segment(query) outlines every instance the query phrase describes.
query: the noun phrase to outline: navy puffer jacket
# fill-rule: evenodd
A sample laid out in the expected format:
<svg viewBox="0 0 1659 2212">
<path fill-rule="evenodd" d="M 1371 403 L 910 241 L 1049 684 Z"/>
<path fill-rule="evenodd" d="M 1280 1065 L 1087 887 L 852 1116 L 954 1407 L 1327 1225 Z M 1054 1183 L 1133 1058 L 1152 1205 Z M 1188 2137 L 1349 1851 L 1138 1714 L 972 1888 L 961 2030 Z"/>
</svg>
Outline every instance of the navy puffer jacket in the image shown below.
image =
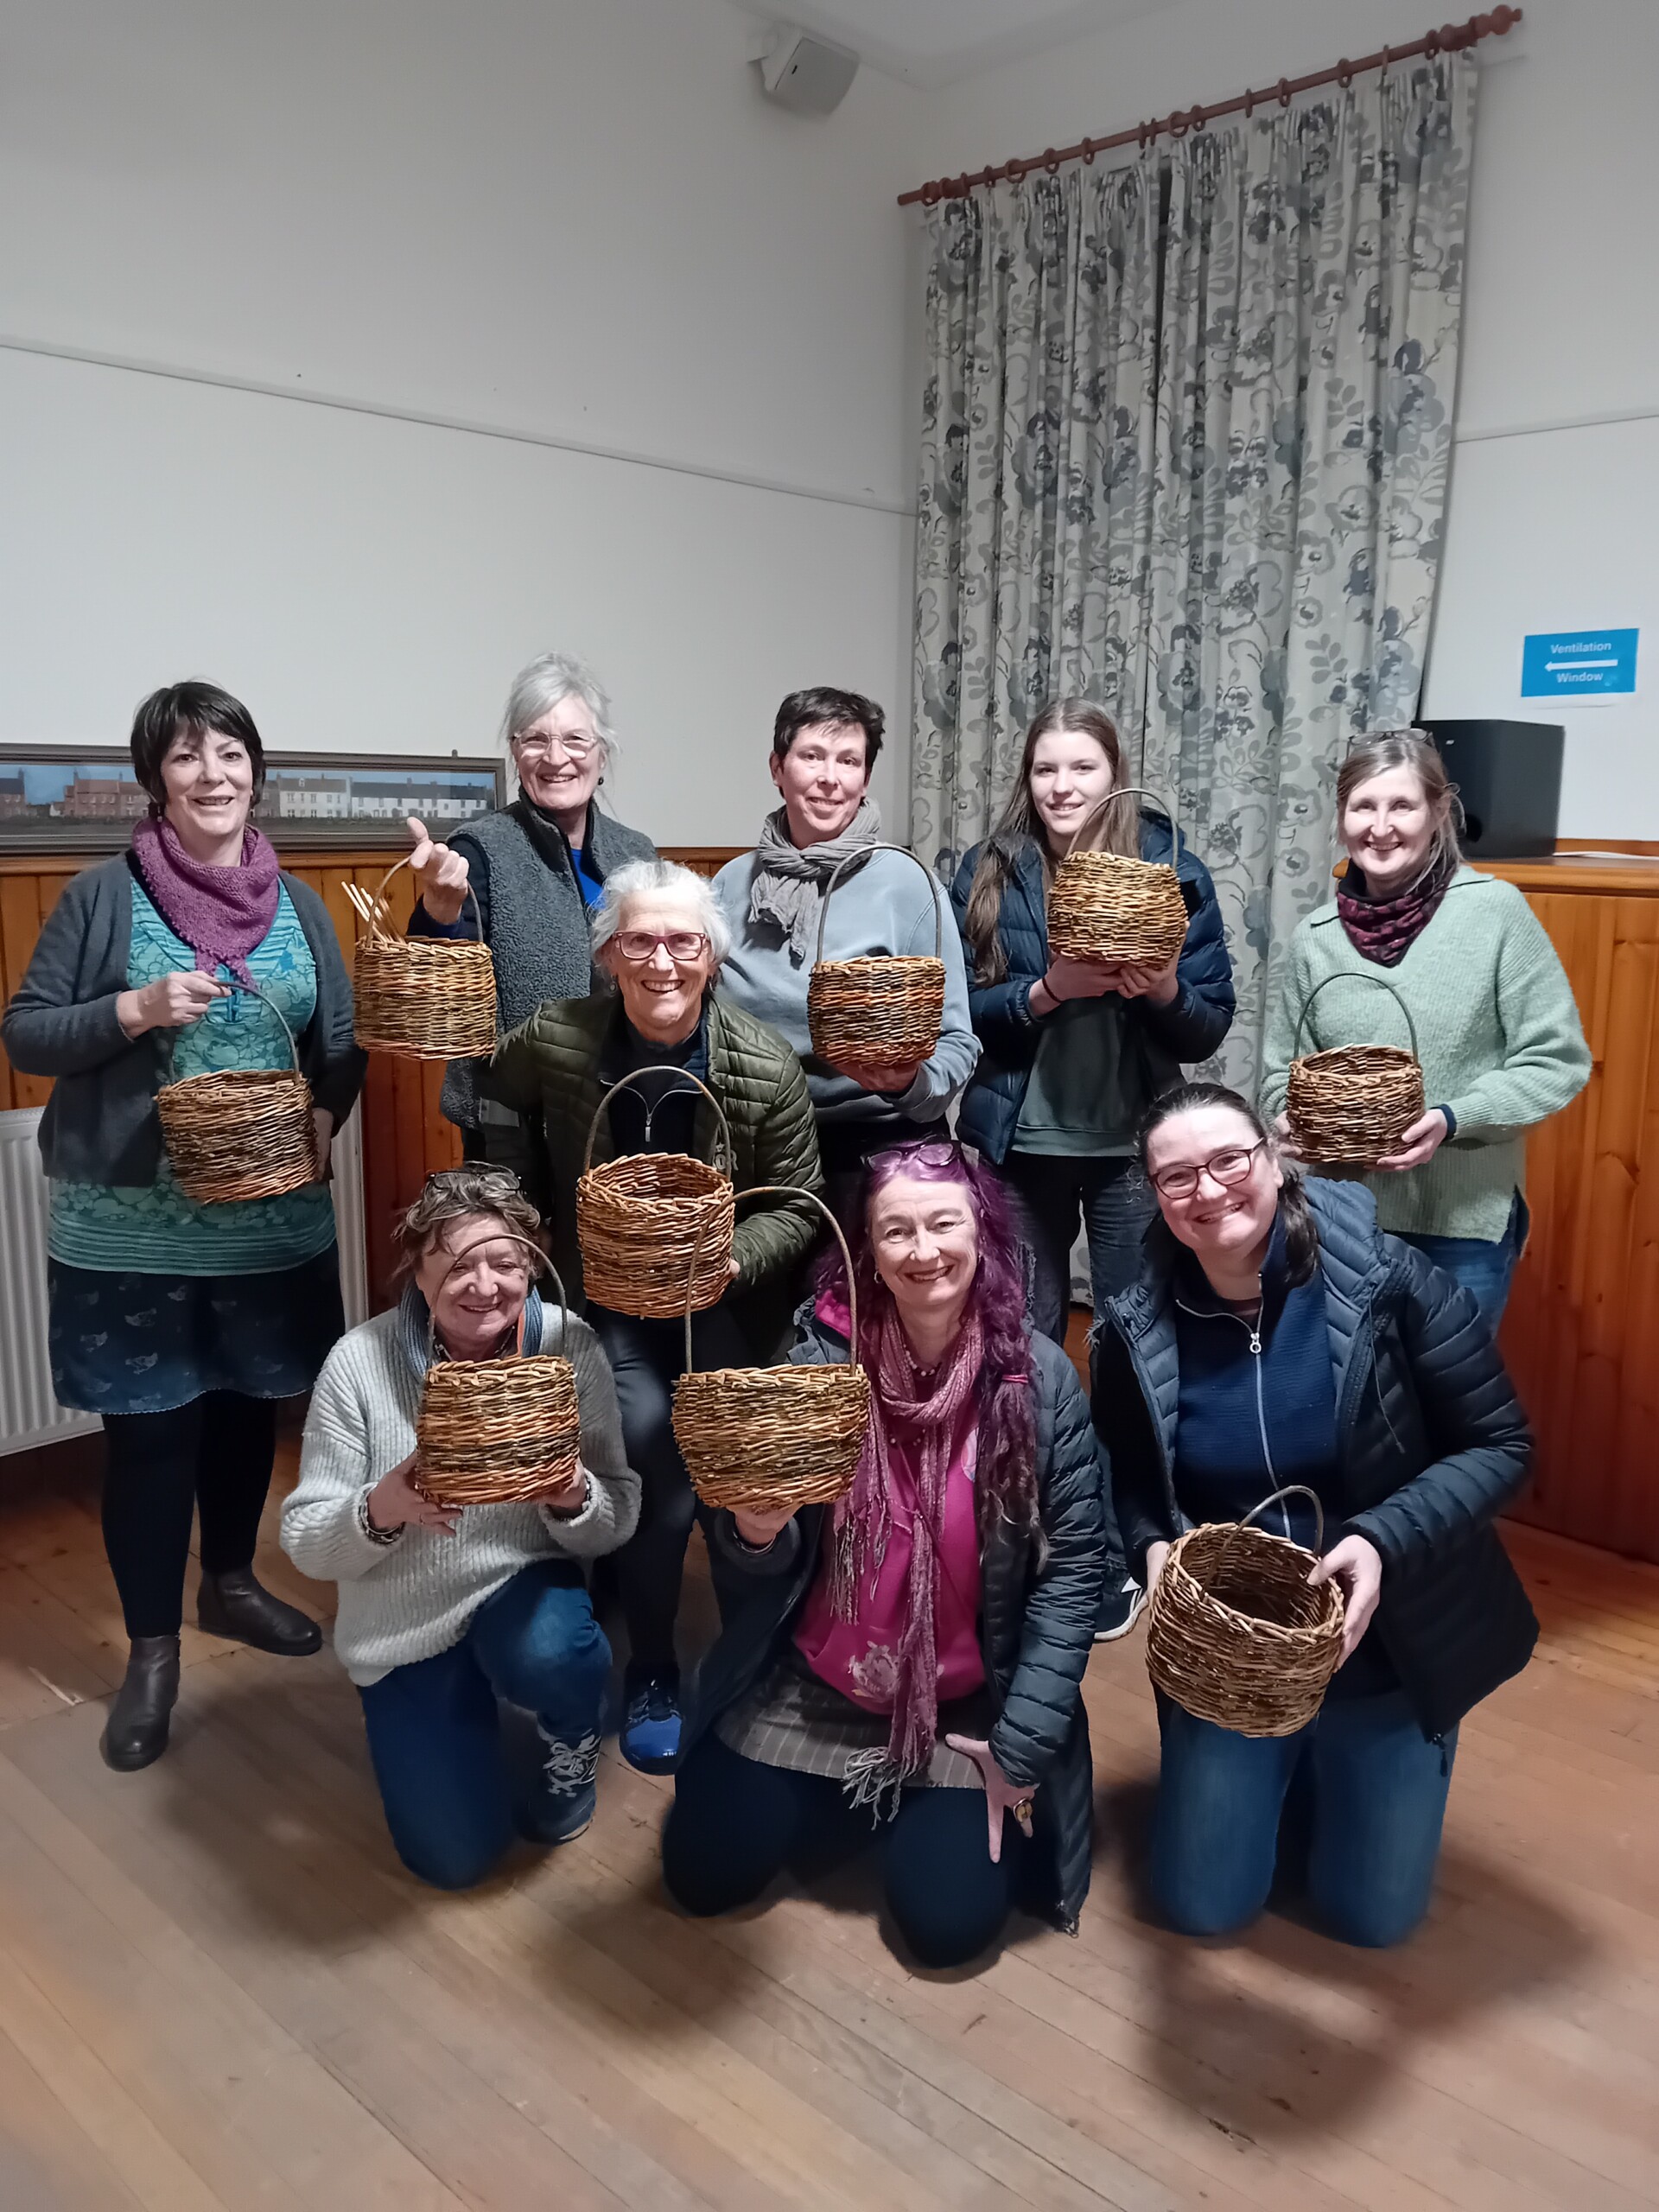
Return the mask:
<svg viewBox="0 0 1659 2212">
<path fill-rule="evenodd" d="M 959 1134 L 1000 1166 L 1012 1145 L 1045 1022 L 1030 1010 L 1031 990 L 1050 967 L 1042 861 L 1037 845 L 1027 838 L 1020 845 L 1003 898 L 998 931 L 1007 968 L 1004 981 L 984 986 L 975 981 L 975 956 L 965 927 L 969 896 L 982 846 L 972 848 L 958 868 L 950 892 L 969 975 L 970 1018 L 982 1046 L 982 1057 L 961 1102 Z M 1145 814 L 1141 822 L 1141 857 L 1149 862 L 1174 866 L 1189 909 L 1189 928 L 1178 965 L 1179 993 L 1167 1007 L 1141 1001 L 1123 1001 L 1132 1038 L 1142 1056 L 1142 1090 L 1147 1102 L 1179 1079 L 1181 1066 L 1203 1060 L 1217 1049 L 1232 1025 L 1236 1007 L 1230 962 L 1214 885 L 1208 871 L 1160 815 Z"/>
<path fill-rule="evenodd" d="M 1084 1395 L 1066 1353 L 1044 1338 L 1033 1337 L 1030 1344 L 1040 1522 L 1048 1549 L 1039 1565 L 1033 1537 L 998 1521 L 982 1548 L 981 1637 L 987 1679 L 996 1714 L 988 1742 L 1009 1779 L 1034 1789 L 1034 1833 L 1053 1875 L 1052 1904 L 1060 1924 L 1074 1931 L 1090 1884 L 1092 1774 L 1087 1721 L 1079 1689 L 1092 1646 L 1104 1563 L 1101 1508 L 1103 1467 Z M 715 1535 L 728 1610 L 721 1634 L 698 1672 L 683 1735 L 681 1761 L 718 1717 L 746 1695 L 779 1656 L 819 1566 L 827 1507 L 802 1510 L 766 1553 L 747 1553 L 736 1541 L 729 1515 L 717 1515 Z M 792 1357 L 805 1364 L 845 1359 L 846 1340 L 813 1317 Z"/>
<path fill-rule="evenodd" d="M 1365 1536 L 1381 1554 L 1384 1570 L 1375 1627 L 1426 1737 L 1436 1739 L 1529 1661 L 1537 1637 L 1537 1620 L 1492 1522 L 1525 1484 L 1533 1440 L 1501 1357 L 1470 1294 L 1410 1246 L 1377 1229 L 1373 1195 L 1361 1185 L 1313 1179 L 1306 1188 L 1315 1221 L 1337 1402 L 1337 1469 L 1343 1522 L 1325 1532 L 1327 1548 L 1346 1533 Z M 1147 1545 L 1184 1532 L 1173 1485 L 1179 1378 L 1173 1287 L 1173 1241 L 1154 1224 L 1141 1281 L 1112 1300 L 1096 1332 L 1093 1404 L 1096 1427 L 1109 1454 L 1116 1513 L 1132 1572 L 1143 1574 Z"/>
</svg>

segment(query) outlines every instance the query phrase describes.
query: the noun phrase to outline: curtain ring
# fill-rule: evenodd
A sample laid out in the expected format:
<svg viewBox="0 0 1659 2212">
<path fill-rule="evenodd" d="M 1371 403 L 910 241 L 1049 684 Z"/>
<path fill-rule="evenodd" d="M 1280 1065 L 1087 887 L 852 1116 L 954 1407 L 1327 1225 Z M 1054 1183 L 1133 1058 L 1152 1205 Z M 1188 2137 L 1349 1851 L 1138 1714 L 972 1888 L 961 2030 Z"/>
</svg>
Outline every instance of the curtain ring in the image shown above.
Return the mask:
<svg viewBox="0 0 1659 2212">
<path fill-rule="evenodd" d="M 941 187 L 938 181 L 930 181 L 922 188 L 921 197 L 923 206 L 931 207 L 937 204 L 941 195 Z"/>
<path fill-rule="evenodd" d="M 1048 175 L 1052 175 L 1057 174 L 1061 164 L 1058 151 L 1051 146 L 1046 151 L 1041 162 Z"/>
<path fill-rule="evenodd" d="M 1349 89 L 1352 84 L 1354 73 L 1351 63 L 1344 57 L 1338 63 L 1337 72 L 1337 80 L 1340 87 L 1344 90 Z"/>
<path fill-rule="evenodd" d="M 1277 86 L 1277 95 L 1280 106 L 1287 109 L 1291 103 L 1291 92 L 1287 79 L 1281 76 Z"/>
<path fill-rule="evenodd" d="M 1081 158 L 1084 165 L 1092 166 L 1095 159 L 1095 149 L 1092 141 L 1086 137 L 1081 141 L 1080 150 Z"/>
<path fill-rule="evenodd" d="M 1147 149 L 1153 126 L 1147 121 L 1143 120 L 1138 127 L 1138 140 L 1140 149 L 1143 152 Z"/>
<path fill-rule="evenodd" d="M 1173 111 L 1165 126 L 1172 137 L 1178 141 L 1183 140 L 1187 134 L 1190 124 L 1189 118 Z"/>
<path fill-rule="evenodd" d="M 1244 96 L 1243 112 L 1248 122 L 1252 117 L 1256 95 L 1253 91 L 1248 91 Z"/>
<path fill-rule="evenodd" d="M 1195 105 L 1191 118 L 1192 127 L 1195 135 L 1200 133 L 1205 130 L 1207 120 L 1206 112 L 1201 105 Z"/>
<path fill-rule="evenodd" d="M 1431 29 L 1425 36 L 1423 48 L 1426 58 L 1432 60 L 1437 57 L 1441 49 L 1441 33 Z"/>
<path fill-rule="evenodd" d="M 1004 175 L 1007 180 L 1016 183 L 1022 182 L 1027 174 L 1027 166 L 1022 161 L 1011 159 L 1006 166 Z"/>
</svg>

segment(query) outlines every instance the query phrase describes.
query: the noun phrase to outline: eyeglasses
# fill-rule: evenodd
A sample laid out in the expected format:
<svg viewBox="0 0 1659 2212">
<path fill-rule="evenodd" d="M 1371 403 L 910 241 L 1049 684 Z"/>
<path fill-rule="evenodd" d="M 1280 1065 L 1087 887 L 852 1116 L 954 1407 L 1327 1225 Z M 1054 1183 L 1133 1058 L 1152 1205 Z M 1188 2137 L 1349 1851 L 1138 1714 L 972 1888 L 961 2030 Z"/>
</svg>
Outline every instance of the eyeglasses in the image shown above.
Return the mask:
<svg viewBox="0 0 1659 2212">
<path fill-rule="evenodd" d="M 968 1165 L 967 1155 L 961 1142 L 955 1139 L 921 1141 L 889 1148 L 872 1157 L 868 1164 L 874 1166 L 877 1160 L 899 1160 L 932 1168 Z"/>
<path fill-rule="evenodd" d="M 636 930 L 618 932 L 613 939 L 622 957 L 632 963 L 643 963 L 652 959 L 659 944 L 666 949 L 671 960 L 679 965 L 693 963 L 702 956 L 709 941 L 702 932 L 681 931 L 661 933 Z"/>
<path fill-rule="evenodd" d="M 1204 1175 L 1223 1188 L 1237 1186 L 1249 1178 L 1256 1156 L 1267 1141 L 1264 1138 L 1249 1148 L 1228 1147 L 1199 1164 L 1172 1166 L 1150 1178 L 1159 1195 L 1173 1199 L 1186 1199 L 1195 1195 Z"/>
<path fill-rule="evenodd" d="M 519 759 L 537 759 L 545 757 L 556 743 L 560 746 L 568 760 L 578 765 L 588 760 L 597 748 L 599 741 L 595 738 L 556 734 L 514 734 L 511 743 Z"/>
</svg>

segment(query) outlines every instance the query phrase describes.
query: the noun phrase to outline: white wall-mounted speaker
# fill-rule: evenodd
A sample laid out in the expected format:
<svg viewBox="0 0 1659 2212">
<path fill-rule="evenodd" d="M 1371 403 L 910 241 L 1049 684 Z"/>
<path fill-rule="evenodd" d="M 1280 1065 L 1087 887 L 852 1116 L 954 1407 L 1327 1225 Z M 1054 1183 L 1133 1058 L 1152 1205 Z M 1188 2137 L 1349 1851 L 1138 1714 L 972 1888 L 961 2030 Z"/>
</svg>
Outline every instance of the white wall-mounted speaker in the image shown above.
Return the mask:
<svg viewBox="0 0 1659 2212">
<path fill-rule="evenodd" d="M 777 103 L 803 114 L 828 115 L 840 105 L 861 66 L 856 54 L 794 27 L 780 26 L 769 35 L 763 50 L 757 56 L 764 93 Z"/>
</svg>

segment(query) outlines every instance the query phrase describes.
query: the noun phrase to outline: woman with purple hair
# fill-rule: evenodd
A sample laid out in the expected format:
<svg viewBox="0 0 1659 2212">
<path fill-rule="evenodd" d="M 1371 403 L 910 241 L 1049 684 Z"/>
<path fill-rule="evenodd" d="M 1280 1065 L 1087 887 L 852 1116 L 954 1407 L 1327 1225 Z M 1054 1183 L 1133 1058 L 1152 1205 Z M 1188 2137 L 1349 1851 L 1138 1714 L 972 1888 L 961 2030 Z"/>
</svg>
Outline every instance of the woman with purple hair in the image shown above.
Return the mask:
<svg viewBox="0 0 1659 2212">
<path fill-rule="evenodd" d="M 1091 1644 L 1102 1577 L 1101 1465 L 1078 1379 L 1060 1347 L 1027 1330 L 1019 1238 L 1002 1185 L 950 1141 L 926 1141 L 875 1156 L 849 1236 L 859 1296 L 861 1357 L 874 1383 L 871 1427 L 852 1491 L 835 1507 L 717 1516 L 714 1538 L 728 1584 L 728 1619 L 700 1673 L 663 1844 L 666 1887 L 688 1912 L 713 1916 L 754 1900 L 779 1873 L 877 1848 L 888 1909 L 911 1954 L 930 1967 L 963 1964 L 994 1943 L 1016 1900 L 1030 1901 L 1074 1929 L 1089 1886 L 1092 1773 L 1080 1686 Z M 793 1357 L 810 1364 L 845 1359 L 851 1320 L 840 1260 L 825 1268 Z"/>
</svg>

